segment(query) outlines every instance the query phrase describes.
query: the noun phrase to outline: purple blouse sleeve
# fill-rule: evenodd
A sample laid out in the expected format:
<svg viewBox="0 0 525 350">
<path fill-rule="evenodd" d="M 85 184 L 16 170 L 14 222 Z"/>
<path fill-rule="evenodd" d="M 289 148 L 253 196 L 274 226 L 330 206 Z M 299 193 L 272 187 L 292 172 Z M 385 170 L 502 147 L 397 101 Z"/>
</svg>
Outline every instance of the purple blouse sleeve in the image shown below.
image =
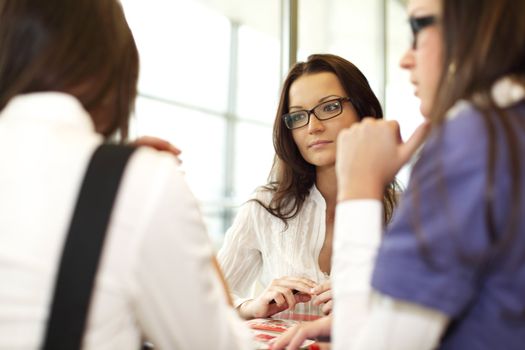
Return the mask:
<svg viewBox="0 0 525 350">
<path fill-rule="evenodd" d="M 452 317 L 457 316 L 468 306 L 477 288 L 481 254 L 487 250 L 488 243 L 484 213 L 484 198 L 486 183 L 486 154 L 487 142 L 482 122 L 473 109 L 467 109 L 454 119 L 445 123 L 442 130 L 431 135 L 413 169 L 409 185 L 381 244 L 372 279 L 373 287 L 386 295 L 439 310 Z"/>
</svg>

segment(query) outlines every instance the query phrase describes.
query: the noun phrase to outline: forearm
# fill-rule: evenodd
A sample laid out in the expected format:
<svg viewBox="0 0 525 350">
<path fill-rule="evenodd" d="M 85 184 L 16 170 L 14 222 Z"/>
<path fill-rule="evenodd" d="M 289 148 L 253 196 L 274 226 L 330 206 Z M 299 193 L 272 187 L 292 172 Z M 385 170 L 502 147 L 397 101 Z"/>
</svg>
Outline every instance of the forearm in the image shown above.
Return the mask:
<svg viewBox="0 0 525 350">
<path fill-rule="evenodd" d="M 381 239 L 382 229 L 382 209 L 380 201 L 363 200 L 343 202 L 338 205 L 335 228 L 333 286 L 335 303 L 332 336 L 334 349 L 414 349 L 431 349 L 436 346 L 448 322 L 448 318 L 442 313 L 418 305 L 397 300 L 373 291 L 370 282 L 377 251 Z"/>
<path fill-rule="evenodd" d="M 332 283 L 334 299 L 332 334 L 335 349 L 348 349 L 350 339 L 354 339 L 366 320 L 368 314 L 369 300 L 372 290 L 370 282 L 377 250 L 381 240 L 382 224 L 382 206 L 380 200 L 356 200 L 341 202 L 337 204 L 334 235 L 334 249 L 332 265 Z"/>
</svg>

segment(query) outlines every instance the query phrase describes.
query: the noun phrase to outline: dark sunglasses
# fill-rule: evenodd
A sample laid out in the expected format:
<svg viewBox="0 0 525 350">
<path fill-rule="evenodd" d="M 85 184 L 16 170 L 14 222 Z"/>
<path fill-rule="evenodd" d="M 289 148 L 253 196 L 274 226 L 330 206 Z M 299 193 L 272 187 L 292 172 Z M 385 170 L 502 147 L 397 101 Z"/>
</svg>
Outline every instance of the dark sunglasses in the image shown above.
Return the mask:
<svg viewBox="0 0 525 350">
<path fill-rule="evenodd" d="M 417 47 L 417 37 L 419 32 L 426 27 L 433 25 L 437 22 L 437 20 L 436 16 L 432 15 L 431 16 L 415 17 L 410 17 L 409 20 L 410 25 L 413 37 L 412 42 L 412 49 L 416 49 Z"/>
</svg>

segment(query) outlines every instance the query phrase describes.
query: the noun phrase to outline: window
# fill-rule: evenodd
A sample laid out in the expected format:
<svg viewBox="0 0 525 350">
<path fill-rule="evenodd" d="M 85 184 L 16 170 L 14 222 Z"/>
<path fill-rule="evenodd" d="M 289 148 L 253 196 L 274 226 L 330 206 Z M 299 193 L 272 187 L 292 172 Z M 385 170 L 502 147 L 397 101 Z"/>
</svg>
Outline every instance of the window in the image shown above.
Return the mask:
<svg viewBox="0 0 525 350">
<path fill-rule="evenodd" d="M 257 187 L 266 183 L 274 155 L 272 143 L 272 127 L 276 112 L 281 81 L 280 70 L 280 18 L 281 0 L 187 0 L 183 1 L 163 0 L 121 0 L 139 49 L 141 64 L 137 105 L 131 128 L 131 136 L 150 135 L 165 138 L 182 149 L 183 166 L 190 187 L 200 202 L 209 233 L 218 247 L 239 205 L 246 201 Z M 409 33 L 404 9 L 398 0 L 299 0 L 299 25 L 298 60 L 305 60 L 309 54 L 327 52 L 339 55 L 355 63 L 367 77 L 373 89 L 385 108 L 387 118 L 399 120 L 403 137 L 408 136 L 421 121 L 418 109 L 419 102 L 413 97 L 407 74 L 397 66 L 402 53 L 409 44 Z M 406 184 L 407 172 L 406 168 L 397 176 Z"/>
<path fill-rule="evenodd" d="M 239 2 L 236 7 L 217 6 L 205 1 L 121 0 L 139 49 L 140 59 L 139 95 L 131 126 L 131 136 L 151 135 L 166 139 L 183 150 L 181 157 L 189 186 L 200 202 L 208 231 L 218 247 L 239 205 L 247 200 L 256 187 L 264 185 L 273 160 L 271 130 L 275 113 L 280 82 L 279 69 L 278 10 L 278 0 L 261 2 L 259 11 L 254 16 L 251 4 Z M 248 20 L 252 25 L 242 24 L 247 13 L 251 16 Z"/>
<path fill-rule="evenodd" d="M 405 9 L 399 0 L 372 0 L 368 1 L 352 0 L 331 0 L 327 1 L 299 0 L 299 60 L 304 60 L 310 53 L 327 52 L 339 55 L 354 63 L 365 75 L 384 109 L 386 119 L 397 120 L 400 125 L 402 136 L 405 140 L 423 120 L 419 112 L 419 102 L 414 96 L 407 72 L 403 71 L 398 64 L 401 56 L 410 45 L 409 40 L 410 36 Z M 407 184 L 409 169 L 405 166 L 397 176 L 403 186 Z"/>
</svg>

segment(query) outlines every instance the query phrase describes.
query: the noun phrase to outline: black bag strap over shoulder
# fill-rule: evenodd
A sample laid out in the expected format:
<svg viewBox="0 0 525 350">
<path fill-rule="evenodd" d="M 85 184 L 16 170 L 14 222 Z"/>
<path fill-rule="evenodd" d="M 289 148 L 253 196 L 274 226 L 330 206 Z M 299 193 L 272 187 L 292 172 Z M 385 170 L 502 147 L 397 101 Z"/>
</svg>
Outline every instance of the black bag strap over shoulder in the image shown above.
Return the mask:
<svg viewBox="0 0 525 350">
<path fill-rule="evenodd" d="M 73 350 L 81 348 L 88 313 L 96 275 L 107 229 L 115 199 L 123 173 L 129 158 L 135 149 L 127 146 L 103 144 L 96 149 L 89 163 L 78 198 L 62 254 L 57 276 L 55 288 L 42 349 L 47 350 Z"/>
</svg>

